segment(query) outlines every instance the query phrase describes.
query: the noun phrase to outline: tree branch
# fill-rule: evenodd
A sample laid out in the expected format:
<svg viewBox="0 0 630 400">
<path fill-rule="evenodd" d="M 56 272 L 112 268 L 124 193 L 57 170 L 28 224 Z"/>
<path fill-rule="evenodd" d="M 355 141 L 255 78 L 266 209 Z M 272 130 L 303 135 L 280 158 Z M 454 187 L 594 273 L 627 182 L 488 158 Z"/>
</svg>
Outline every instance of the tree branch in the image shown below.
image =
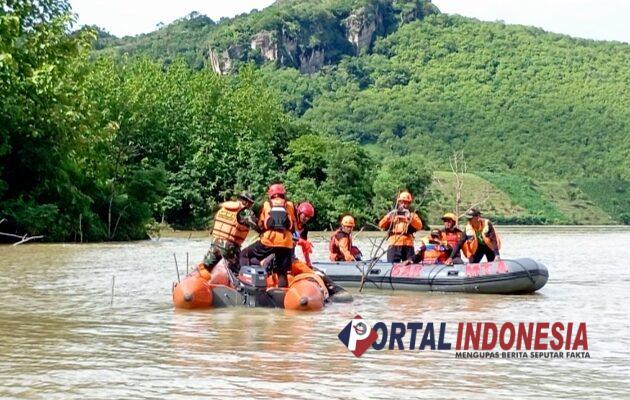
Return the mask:
<svg viewBox="0 0 630 400">
<path fill-rule="evenodd" d="M 37 235 L 39 236 L 25 237 L 20 241 L 13 244 L 13 246 L 16 246 L 27 242 L 33 240 L 40 239 L 44 237 L 43 235 Z"/>
<path fill-rule="evenodd" d="M 467 208 L 467 210 L 471 208 L 476 207 L 486 202 L 490 198 L 490 194 L 487 194 L 487 195 L 485 198 L 478 202 L 471 205 Z M 461 218 L 466 214 L 464 213 L 458 216 Z"/>
<path fill-rule="evenodd" d="M 3 232 L 0 232 L 0 235 L 13 238 L 20 239 L 18 242 L 13 243 L 13 246 L 15 246 L 32 240 L 39 239 L 43 238 L 45 236 L 41 235 L 35 236 L 30 236 L 29 238 L 28 234 L 21 236 L 14 234 L 7 233 Z"/>
<path fill-rule="evenodd" d="M 0 232 L 0 235 L 4 236 L 11 237 L 19 239 L 23 239 L 23 236 L 21 236 L 13 234 L 8 233 Z"/>
</svg>

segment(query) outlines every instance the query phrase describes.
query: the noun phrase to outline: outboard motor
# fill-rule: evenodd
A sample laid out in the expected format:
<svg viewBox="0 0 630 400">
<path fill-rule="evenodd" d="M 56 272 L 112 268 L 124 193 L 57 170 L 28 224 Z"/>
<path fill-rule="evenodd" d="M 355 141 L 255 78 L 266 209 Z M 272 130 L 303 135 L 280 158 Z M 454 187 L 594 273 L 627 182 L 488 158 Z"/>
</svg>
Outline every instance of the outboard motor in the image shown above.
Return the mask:
<svg viewBox="0 0 630 400">
<path fill-rule="evenodd" d="M 267 279 L 268 275 L 267 268 L 261 266 L 251 265 L 249 266 L 241 266 L 238 278 L 242 286 L 245 303 L 248 307 L 265 306 L 269 306 L 269 297 L 266 292 L 267 288 Z"/>
<path fill-rule="evenodd" d="M 251 287 L 265 290 L 267 286 L 267 279 L 268 275 L 265 267 L 261 266 L 252 265 L 250 266 L 242 266 L 238 275 L 239 281 L 247 287 Z"/>
</svg>

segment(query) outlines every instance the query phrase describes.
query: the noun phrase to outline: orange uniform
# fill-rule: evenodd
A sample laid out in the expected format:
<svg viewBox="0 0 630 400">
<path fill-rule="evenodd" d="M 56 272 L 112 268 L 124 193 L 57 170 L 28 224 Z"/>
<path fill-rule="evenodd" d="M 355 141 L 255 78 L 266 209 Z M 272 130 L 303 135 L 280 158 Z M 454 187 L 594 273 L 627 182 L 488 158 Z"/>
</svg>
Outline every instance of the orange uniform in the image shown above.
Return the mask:
<svg viewBox="0 0 630 400">
<path fill-rule="evenodd" d="M 382 218 L 379 223 L 379 227 L 384 230 L 389 230 L 389 237 L 388 242 L 390 246 L 414 246 L 414 238 L 413 234 L 417 231 L 422 229 L 423 225 L 421 220 L 416 213 L 409 213 L 405 214 L 399 214 L 393 215 L 389 213 Z"/>
<path fill-rule="evenodd" d="M 448 230 L 444 228 L 440 230 L 440 240 L 448 245 L 452 249 L 456 248 L 460 240 L 464 235 L 462 231 L 456 227 L 451 228 L 453 229 Z M 458 250 L 457 254 L 453 254 L 453 258 L 460 258 L 460 253 Z"/>
<path fill-rule="evenodd" d="M 498 255 L 501 245 L 501 241 L 499 236 L 488 219 L 480 218 L 479 224 L 474 224 L 473 221 L 469 221 L 465 228 L 465 235 L 467 239 L 462 248 L 466 257 L 470 258 L 477 252 L 480 242 L 496 254 Z"/>
<path fill-rule="evenodd" d="M 337 231 L 335 231 L 331 237 L 329 244 L 329 257 L 331 261 L 355 261 L 355 257 L 352 253 L 352 241 L 351 234 L 345 232 L 344 233 L 340 227 Z"/>
<path fill-rule="evenodd" d="M 439 240 L 434 240 L 431 236 L 427 236 L 421 240 L 422 244 L 421 253 L 422 257 L 419 261 L 425 264 L 444 263 L 449 257 L 450 252 L 447 247 L 447 243 Z"/>
<path fill-rule="evenodd" d="M 286 200 L 280 197 L 276 197 L 264 203 L 259 220 L 259 225 L 264 231 L 260 240 L 263 245 L 276 248 L 279 247 L 292 249 L 294 245 L 292 233 L 297 227 L 297 222 L 295 218 L 295 210 L 292 202 Z"/>
</svg>

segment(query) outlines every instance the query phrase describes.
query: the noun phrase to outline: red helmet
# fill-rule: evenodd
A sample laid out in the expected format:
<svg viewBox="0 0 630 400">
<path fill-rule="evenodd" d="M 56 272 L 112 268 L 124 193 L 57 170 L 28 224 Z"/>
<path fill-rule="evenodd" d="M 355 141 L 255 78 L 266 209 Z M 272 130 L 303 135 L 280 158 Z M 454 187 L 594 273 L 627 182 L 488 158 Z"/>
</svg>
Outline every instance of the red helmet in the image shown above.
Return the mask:
<svg viewBox="0 0 630 400">
<path fill-rule="evenodd" d="M 285 196 L 286 194 L 285 188 L 283 184 L 279 183 L 275 183 L 277 184 L 272 184 L 269 188 L 267 193 L 269 197 L 272 197 L 276 195 L 280 195 Z"/>
<path fill-rule="evenodd" d="M 304 202 L 300 204 L 299 204 L 297 209 L 298 213 L 299 214 L 303 214 L 307 217 L 309 218 L 313 218 L 315 214 L 315 210 L 313 206 L 310 202 Z"/>
</svg>

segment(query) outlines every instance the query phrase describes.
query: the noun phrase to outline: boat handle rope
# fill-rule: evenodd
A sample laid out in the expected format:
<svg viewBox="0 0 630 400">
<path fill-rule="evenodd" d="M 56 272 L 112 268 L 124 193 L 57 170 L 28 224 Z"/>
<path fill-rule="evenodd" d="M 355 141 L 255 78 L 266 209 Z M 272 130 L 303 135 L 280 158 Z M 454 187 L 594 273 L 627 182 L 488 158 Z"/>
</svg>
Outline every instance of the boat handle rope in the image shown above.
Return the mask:
<svg viewBox="0 0 630 400">
<path fill-rule="evenodd" d="M 445 265 L 438 269 L 435 273 L 432 278 L 431 278 L 430 274 L 428 280 L 429 280 L 429 284 L 431 291 L 433 290 L 432 285 L 433 287 L 433 283 L 436 278 L 438 274 L 446 268 L 450 267 L 449 265 Z"/>
<path fill-rule="evenodd" d="M 528 277 L 532 283 L 533 284 L 535 285 L 535 281 L 531 274 L 529 270 L 519 262 L 515 260 L 508 260 L 516 264 L 522 268 L 527 274 Z"/>
</svg>

